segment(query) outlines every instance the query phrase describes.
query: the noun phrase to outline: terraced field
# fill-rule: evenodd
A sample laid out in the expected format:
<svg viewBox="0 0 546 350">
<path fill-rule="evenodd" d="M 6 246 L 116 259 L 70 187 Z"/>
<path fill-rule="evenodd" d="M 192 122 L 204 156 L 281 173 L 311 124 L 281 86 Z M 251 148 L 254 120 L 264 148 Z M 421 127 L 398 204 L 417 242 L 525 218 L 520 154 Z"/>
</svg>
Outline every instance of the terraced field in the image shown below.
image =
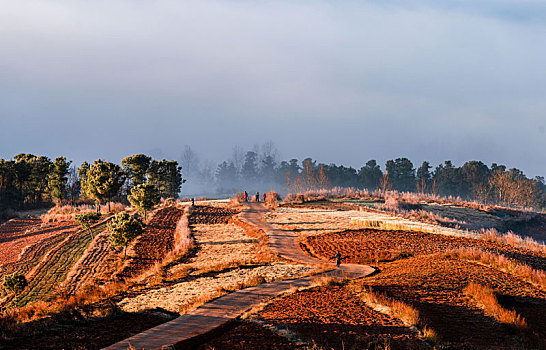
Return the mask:
<svg viewBox="0 0 546 350">
<path fill-rule="evenodd" d="M 409 231 L 394 231 L 372 230 L 350 230 L 306 237 L 302 242 L 302 249 L 315 256 L 327 261 L 339 251 L 343 257 L 341 262 L 366 264 L 381 261 L 387 261 L 394 260 L 401 255 L 424 255 L 443 252 L 453 249 L 473 247 L 497 254 L 501 254 L 512 259 L 537 269 L 546 270 L 546 253 L 532 251 L 497 242 L 491 242 L 479 239 Z"/>
<path fill-rule="evenodd" d="M 53 249 L 49 250 L 38 265 L 26 276 L 30 283 L 25 290 L 14 298 L 9 305 L 14 306 L 21 306 L 33 301 L 40 300 L 46 300 L 54 295 L 58 290 L 59 285 L 64 281 L 69 271 L 82 255 L 89 245 L 91 241 L 91 234 L 80 230 L 69 235 Z M 92 228 L 94 236 L 101 232 L 106 228 L 106 221 Z"/>
<path fill-rule="evenodd" d="M 77 263 L 71 269 L 62 285 L 63 292 L 69 295 L 76 293 L 82 286 L 90 283 L 97 284 L 101 284 L 110 279 L 116 268 L 116 252 L 113 248 L 109 239 L 110 233 L 108 229 L 105 229 L 95 237 Z"/>
</svg>

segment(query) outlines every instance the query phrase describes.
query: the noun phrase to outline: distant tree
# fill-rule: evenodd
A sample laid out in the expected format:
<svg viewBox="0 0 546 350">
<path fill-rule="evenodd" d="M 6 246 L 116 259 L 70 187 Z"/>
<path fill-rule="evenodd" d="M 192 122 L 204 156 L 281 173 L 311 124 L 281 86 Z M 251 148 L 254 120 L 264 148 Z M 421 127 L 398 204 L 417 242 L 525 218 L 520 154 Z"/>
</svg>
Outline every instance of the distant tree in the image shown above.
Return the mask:
<svg viewBox="0 0 546 350">
<path fill-rule="evenodd" d="M 164 159 L 160 161 L 152 160 L 148 170 L 148 183 L 153 184 L 158 191 L 160 197 L 167 198 L 172 197 L 177 198 L 181 190 L 181 186 L 186 180 L 182 179 L 181 168 L 176 161 L 169 161 Z"/>
<path fill-rule="evenodd" d="M 140 184 L 133 187 L 129 196 L 128 197 L 129 202 L 137 209 L 144 214 L 145 220 L 147 219 L 147 212 L 160 202 L 160 197 L 157 190 L 154 185 L 150 184 Z"/>
<path fill-rule="evenodd" d="M 435 192 L 443 196 L 454 195 L 458 195 L 460 192 L 461 182 L 460 169 L 455 167 L 450 160 L 446 160 L 444 163 L 437 166 L 434 173 L 433 178 L 435 186 Z"/>
<path fill-rule="evenodd" d="M 92 225 L 100 220 L 101 214 L 96 212 L 85 212 L 87 213 L 77 214 L 75 217 L 75 221 L 79 224 L 82 229 L 88 231 L 92 238 L 93 234 L 91 228 Z"/>
<path fill-rule="evenodd" d="M 273 181 L 275 177 L 275 171 L 276 163 L 274 157 L 270 155 L 268 155 L 263 158 L 260 170 L 260 176 L 263 183 L 267 184 L 271 184 Z"/>
<path fill-rule="evenodd" d="M 180 157 L 181 165 L 185 172 L 186 176 L 191 179 L 195 177 L 199 176 L 199 158 L 190 146 L 186 145 Z"/>
<path fill-rule="evenodd" d="M 317 176 L 318 183 L 319 189 L 323 190 L 324 189 L 329 189 L 331 186 L 329 178 L 326 173 L 324 164 L 320 164 Z"/>
<path fill-rule="evenodd" d="M 415 170 L 412 163 L 409 159 L 405 158 L 399 158 L 395 160 L 388 160 L 386 163 L 386 169 L 394 190 L 403 191 L 415 191 Z"/>
<path fill-rule="evenodd" d="M 14 294 L 18 294 L 25 289 L 28 284 L 28 283 L 25 276 L 24 275 L 17 272 L 12 273 L 14 274 L 4 276 L 4 280 L 3 285 L 5 289 L 14 293 Z"/>
<path fill-rule="evenodd" d="M 119 194 L 125 179 L 124 173 L 119 165 L 97 159 L 92 165 L 87 168 L 82 163 L 82 171 L 80 171 L 80 176 L 82 183 L 82 189 L 86 196 L 96 201 L 97 210 L 98 211 L 102 202 L 108 202 L 108 209 L 110 212 L 110 201 Z"/>
<path fill-rule="evenodd" d="M 221 190 L 234 189 L 237 182 L 237 171 L 233 162 L 227 162 L 225 161 L 219 165 L 216 171 L 216 180 L 218 185 Z"/>
<path fill-rule="evenodd" d="M 55 203 L 59 203 L 66 198 L 67 193 L 67 189 L 68 175 L 71 161 L 67 161 L 65 157 L 57 157 L 54 161 L 52 166 L 51 171 L 48 176 L 48 186 L 49 192 L 52 198 Z"/>
<path fill-rule="evenodd" d="M 68 197 L 72 205 L 74 205 L 79 196 L 81 189 L 81 183 L 78 176 L 76 168 L 73 166 L 69 168 L 67 176 L 67 185 L 66 185 Z"/>
<path fill-rule="evenodd" d="M 146 182 L 146 175 L 152 160 L 149 156 L 142 154 L 134 154 L 136 155 L 129 156 L 122 159 L 122 165 L 128 181 L 127 186 L 127 192 L 129 192 L 132 187 L 142 184 Z"/>
<path fill-rule="evenodd" d="M 124 247 L 124 257 L 126 257 L 126 250 L 129 243 L 137 237 L 142 234 L 143 230 L 142 226 L 139 221 L 138 221 L 126 213 L 120 213 L 115 215 L 111 222 L 108 225 L 108 227 L 111 232 L 110 240 L 113 246 L 120 247 Z"/>
<path fill-rule="evenodd" d="M 301 183 L 303 184 L 303 191 L 316 190 L 318 187 L 318 181 L 316 173 L 316 161 L 314 161 L 310 158 L 307 158 L 302 161 L 302 170 L 300 175 L 301 179 Z"/>
<path fill-rule="evenodd" d="M 430 191 L 432 183 L 432 174 L 430 171 L 431 167 L 429 162 L 423 161 L 422 165 L 417 169 L 416 181 L 416 185 L 418 192 L 422 193 L 426 193 Z"/>
<path fill-rule="evenodd" d="M 19 154 L 14 157 L 18 166 L 17 172 L 18 174 L 18 181 L 20 186 L 20 190 L 26 203 L 38 204 L 43 202 L 44 196 L 48 190 L 48 176 L 52 166 L 52 162 L 48 157 L 42 156 L 37 156 L 30 154 Z"/>
<path fill-rule="evenodd" d="M 361 168 L 358 174 L 359 175 L 362 186 L 370 190 L 374 190 L 378 188 L 381 178 L 383 174 L 379 166 L 375 160 L 369 160 L 365 165 L 365 166 Z"/>
<path fill-rule="evenodd" d="M 250 151 L 245 154 L 245 160 L 242 167 L 241 172 L 242 179 L 247 183 L 253 183 L 257 181 L 258 175 L 258 156 L 256 152 Z"/>
<path fill-rule="evenodd" d="M 476 198 L 483 202 L 487 199 L 488 185 L 490 174 L 490 169 L 482 161 L 468 161 L 460 168 L 461 180 L 462 183 L 459 194 L 463 197 L 470 198 Z"/>
</svg>

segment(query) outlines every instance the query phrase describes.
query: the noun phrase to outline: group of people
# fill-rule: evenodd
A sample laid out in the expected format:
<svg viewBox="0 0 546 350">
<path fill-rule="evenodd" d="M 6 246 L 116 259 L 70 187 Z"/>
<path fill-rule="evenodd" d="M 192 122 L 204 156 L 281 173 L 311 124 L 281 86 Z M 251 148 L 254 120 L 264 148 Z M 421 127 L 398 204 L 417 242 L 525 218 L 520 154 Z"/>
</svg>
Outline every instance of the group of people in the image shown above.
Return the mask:
<svg viewBox="0 0 546 350">
<path fill-rule="evenodd" d="M 256 192 L 255 196 L 255 200 L 256 202 L 260 202 L 260 193 L 258 192 Z M 248 194 L 245 190 L 244 192 L 244 201 L 247 202 L 248 202 Z M 264 192 L 262 196 L 264 203 L 266 200 L 266 193 Z"/>
</svg>

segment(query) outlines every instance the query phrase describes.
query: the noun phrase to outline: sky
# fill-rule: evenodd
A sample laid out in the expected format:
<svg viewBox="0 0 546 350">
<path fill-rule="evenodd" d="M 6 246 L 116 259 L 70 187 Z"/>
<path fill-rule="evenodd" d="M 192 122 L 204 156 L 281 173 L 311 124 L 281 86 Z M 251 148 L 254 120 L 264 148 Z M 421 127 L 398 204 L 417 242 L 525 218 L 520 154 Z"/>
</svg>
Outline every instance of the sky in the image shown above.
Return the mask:
<svg viewBox="0 0 546 350">
<path fill-rule="evenodd" d="M 458 166 L 468 160 L 500 163 L 523 170 L 528 176 L 546 176 L 546 0 L 451 0 L 275 1 L 217 0 L 174 1 L 114 0 L 80 1 L 0 0 L 0 158 L 10 158 L 19 152 L 71 158 L 76 165 L 99 158 L 119 163 L 121 158 L 138 152 L 177 160 L 187 144 L 202 158 L 217 163 L 230 157 L 235 144 L 245 149 L 272 139 L 282 159 L 313 157 L 320 162 L 342 164 L 359 168 L 372 158 L 383 164 L 388 159 L 407 157 L 417 166 L 425 159 L 435 165 L 449 158 Z"/>
</svg>

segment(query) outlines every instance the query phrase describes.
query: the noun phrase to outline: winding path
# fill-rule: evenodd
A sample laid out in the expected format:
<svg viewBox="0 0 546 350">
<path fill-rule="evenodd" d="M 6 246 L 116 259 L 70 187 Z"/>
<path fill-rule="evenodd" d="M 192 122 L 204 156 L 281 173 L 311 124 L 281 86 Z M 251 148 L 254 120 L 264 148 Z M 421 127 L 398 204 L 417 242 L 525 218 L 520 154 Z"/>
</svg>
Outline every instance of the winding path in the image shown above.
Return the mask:
<svg viewBox="0 0 546 350">
<path fill-rule="evenodd" d="M 125 350 L 131 347 L 138 350 L 143 349 L 173 349 L 184 342 L 190 339 L 213 330 L 234 319 L 255 305 L 271 299 L 295 287 L 308 287 L 314 283 L 314 276 L 268 283 L 241 290 L 216 299 L 203 305 L 195 310 L 163 324 L 107 347 L 108 350 Z M 315 265 L 325 265 L 325 262 L 305 255 L 298 249 L 296 235 L 291 232 L 278 229 L 263 220 L 263 215 L 267 210 L 260 203 L 246 203 L 247 208 L 239 215 L 240 219 L 263 230 L 269 237 L 269 243 L 273 252 L 285 259 L 300 263 Z M 364 277 L 371 274 L 376 270 L 369 266 L 353 264 L 342 264 L 339 268 L 329 271 L 324 275 L 337 275 L 353 277 Z"/>
</svg>

